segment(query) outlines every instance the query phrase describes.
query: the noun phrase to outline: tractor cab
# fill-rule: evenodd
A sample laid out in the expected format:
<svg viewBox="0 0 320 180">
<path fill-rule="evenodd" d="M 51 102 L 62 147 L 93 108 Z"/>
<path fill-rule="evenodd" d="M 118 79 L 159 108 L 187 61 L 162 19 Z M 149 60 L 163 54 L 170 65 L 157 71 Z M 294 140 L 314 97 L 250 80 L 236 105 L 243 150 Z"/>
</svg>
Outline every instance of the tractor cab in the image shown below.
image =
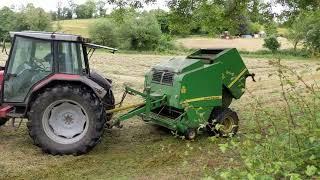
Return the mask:
<svg viewBox="0 0 320 180">
<path fill-rule="evenodd" d="M 3 103 L 24 103 L 28 94 L 32 87 L 42 80 L 53 74 L 62 73 L 60 74 L 81 75 L 88 75 L 89 70 L 85 50 L 84 52 L 83 40 L 76 36 L 67 35 L 64 41 L 54 40 L 60 38 L 62 39 L 61 35 L 46 33 L 48 34 L 40 33 L 42 34 L 31 32 L 24 32 L 20 33 L 11 33 L 13 40 L 12 48 L 10 54 L 6 67 L 4 75 L 3 90 Z"/>
<path fill-rule="evenodd" d="M 114 53 L 116 49 L 111 48 L 88 43 L 89 40 L 76 35 L 63 34 L 57 33 L 35 32 L 11 32 L 10 35 L 12 39 L 12 46 L 6 66 L 0 73 L 1 87 L 3 89 L 2 94 L 2 103 L 17 103 L 26 104 L 28 100 L 28 93 L 38 84 L 43 80 L 56 74 L 86 76 L 96 81 L 101 85 L 107 87 L 102 83 L 107 83 L 105 79 L 95 72 L 90 73 L 88 60 L 88 56 L 96 50 L 94 49 L 102 48 L 110 50 Z"/>
</svg>

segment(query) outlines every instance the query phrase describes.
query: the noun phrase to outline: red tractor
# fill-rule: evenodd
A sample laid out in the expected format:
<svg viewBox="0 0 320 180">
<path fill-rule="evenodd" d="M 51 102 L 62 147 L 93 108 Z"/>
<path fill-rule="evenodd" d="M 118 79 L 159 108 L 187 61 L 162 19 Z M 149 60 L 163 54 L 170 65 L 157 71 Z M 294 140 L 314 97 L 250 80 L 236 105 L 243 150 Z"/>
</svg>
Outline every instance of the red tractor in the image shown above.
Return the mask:
<svg viewBox="0 0 320 180">
<path fill-rule="evenodd" d="M 56 155 L 59 154 L 84 154 L 94 147 L 99 141 L 104 131 L 105 122 L 111 119 L 111 114 L 106 114 L 106 109 L 113 109 L 115 103 L 113 94 L 111 90 L 112 81 L 104 78 L 96 72 L 90 71 L 88 57 L 95 49 L 102 48 L 108 49 L 114 53 L 116 49 L 101 46 L 88 43 L 87 39 L 80 36 L 56 33 L 34 32 L 11 32 L 12 42 L 12 47 L 7 61 L 5 67 L 2 67 L 0 73 L 1 100 L 0 115 L 0 125 L 4 125 L 10 118 L 24 118 L 28 119 L 27 127 L 35 145 L 39 146 L 44 152 Z"/>
</svg>

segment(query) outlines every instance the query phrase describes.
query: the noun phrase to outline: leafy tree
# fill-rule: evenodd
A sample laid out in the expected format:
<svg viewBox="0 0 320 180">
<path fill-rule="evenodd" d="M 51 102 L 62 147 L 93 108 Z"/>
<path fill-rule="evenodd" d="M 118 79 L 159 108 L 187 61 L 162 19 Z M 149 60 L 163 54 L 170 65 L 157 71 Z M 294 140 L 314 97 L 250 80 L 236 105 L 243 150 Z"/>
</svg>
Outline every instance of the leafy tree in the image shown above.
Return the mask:
<svg viewBox="0 0 320 180">
<path fill-rule="evenodd" d="M 51 17 L 52 20 L 54 21 L 58 20 L 58 13 L 54 11 L 50 11 L 49 13 Z"/>
<path fill-rule="evenodd" d="M 251 30 L 249 30 L 251 34 L 257 34 L 262 30 L 262 26 L 258 23 L 257 22 L 255 23 L 250 23 L 249 28 Z"/>
<path fill-rule="evenodd" d="M 107 2 L 100 0 L 96 3 L 97 10 L 99 14 L 100 17 L 105 17 L 106 13 L 106 7 L 105 9 L 106 3 Z"/>
<path fill-rule="evenodd" d="M 97 21 L 93 26 L 92 25 L 89 31 L 89 34 L 91 38 L 94 42 L 99 44 L 108 46 L 117 47 L 119 44 L 119 40 L 117 30 L 118 29 L 116 24 L 112 21 L 107 19 Z"/>
<path fill-rule="evenodd" d="M 92 13 L 91 15 L 87 13 L 86 8 L 86 7 L 83 3 L 82 5 L 78 5 L 75 9 L 75 13 L 78 19 L 92 18 L 90 17 L 92 17 Z"/>
<path fill-rule="evenodd" d="M 62 10 L 61 16 L 62 14 L 62 19 L 72 19 L 73 15 L 73 13 L 71 9 L 66 7 L 65 6 Z"/>
<path fill-rule="evenodd" d="M 235 0 L 226 0 L 225 5 L 225 19 L 228 24 L 227 25 L 228 29 L 231 33 L 232 34 L 248 34 L 249 32 L 249 22 L 250 24 L 249 13 L 248 8 L 250 0 L 237 1 Z"/>
<path fill-rule="evenodd" d="M 198 6 L 201 2 L 200 1 L 190 0 L 172 0 L 168 2 L 168 7 L 170 8 L 169 23 L 169 28 L 171 33 L 185 36 L 186 35 L 190 34 L 191 30 L 193 29 L 195 24 L 194 21 L 194 12 L 197 8 Z"/>
<path fill-rule="evenodd" d="M 297 47 L 298 44 L 305 39 L 306 33 L 308 30 L 308 23 L 309 23 L 307 19 L 305 14 L 300 14 L 295 20 L 289 29 L 287 36 L 288 39 L 292 42 L 294 46 L 294 50 L 296 51 Z"/>
<path fill-rule="evenodd" d="M 50 14 L 45 12 L 42 8 L 36 8 L 31 4 L 26 4 L 28 5 L 19 12 L 15 12 L 10 9 L 11 8 L 5 7 L 1 9 L 0 10 L 0 38 L 1 38 L 5 37 L 8 33 L 10 31 L 15 31 L 30 30 L 39 31 L 50 30 L 51 28 L 51 16 Z"/>
<path fill-rule="evenodd" d="M 291 9 L 291 11 L 295 11 L 293 12 L 304 10 L 310 10 L 314 11 L 319 10 L 320 6 L 320 1 L 318 0 L 278 0 L 276 1 L 284 5 L 285 5 Z"/>
<path fill-rule="evenodd" d="M 224 12 L 223 7 L 222 5 L 219 5 L 211 1 L 204 1 L 195 12 L 194 18 L 197 19 L 202 30 L 210 34 L 210 35 L 214 35 L 223 31 L 224 29 L 225 22 L 223 18 L 225 16 Z"/>
<path fill-rule="evenodd" d="M 163 10 L 159 9 L 155 10 L 150 11 L 151 14 L 155 16 L 157 20 L 159 25 L 160 25 L 162 33 L 168 34 L 170 33 L 169 24 L 169 13 Z"/>
<path fill-rule="evenodd" d="M 128 18 L 120 28 L 119 32 L 122 44 L 128 49 L 137 50 L 141 51 L 142 50 L 154 50 L 158 47 L 161 37 L 161 30 L 159 25 L 155 17 L 150 15 L 144 15 L 137 18 Z"/>
<path fill-rule="evenodd" d="M 266 24 L 265 25 L 265 30 L 267 35 L 270 36 L 276 36 L 278 32 L 277 31 L 277 24 L 273 21 L 270 22 Z"/>
<path fill-rule="evenodd" d="M 249 4 L 250 12 L 250 20 L 255 23 L 255 22 L 259 22 L 260 20 L 260 1 L 258 0 L 253 0 L 251 4 Z"/>
<path fill-rule="evenodd" d="M 320 52 L 320 12 L 318 11 L 315 12 L 311 11 L 307 11 L 305 12 L 301 12 L 295 19 L 290 27 L 287 36 L 287 38 L 293 43 L 295 51 L 297 49 L 297 45 L 301 42 L 303 42 L 304 47 L 310 51 L 313 55 L 318 55 Z"/>
<path fill-rule="evenodd" d="M 248 4 L 249 15 L 251 22 L 263 24 L 272 21 L 275 15 L 272 11 L 272 7 L 270 3 L 265 3 L 259 0 L 250 0 Z"/>
<path fill-rule="evenodd" d="M 90 0 L 88 0 L 86 3 L 79 5 L 75 8 L 75 12 L 77 16 L 78 19 L 92 18 L 96 12 L 96 5 L 94 1 Z"/>
<path fill-rule="evenodd" d="M 310 29 L 306 35 L 306 45 L 311 51 L 313 55 L 318 56 L 320 55 L 320 23 L 318 20 L 316 23 L 312 24 Z"/>
<path fill-rule="evenodd" d="M 15 18 L 16 20 L 15 14 L 11 9 L 7 7 L 4 7 L 0 9 L 0 39 L 5 38 L 8 34 L 9 31 L 14 30 L 15 30 Z"/>
<path fill-rule="evenodd" d="M 288 7 L 288 10 L 282 12 L 280 17 L 284 19 L 285 21 L 285 25 L 291 26 L 291 25 L 295 19 L 300 13 L 300 12 L 307 11 L 319 11 L 320 9 L 320 1 L 318 0 L 278 0 L 276 1 L 284 6 Z"/>
<path fill-rule="evenodd" d="M 128 19 L 129 19 L 133 17 L 137 17 L 138 15 L 138 14 L 134 8 L 117 8 L 119 9 L 114 9 L 111 14 L 110 17 L 113 18 L 114 21 L 119 24 L 123 24 L 127 18 Z"/>
<path fill-rule="evenodd" d="M 51 18 L 49 14 L 45 12 L 42 8 L 35 8 L 33 4 L 27 4 L 27 6 L 18 13 L 16 15 L 16 22 L 18 22 L 16 25 L 16 29 L 20 31 L 23 30 L 43 31 L 52 29 L 51 28 Z"/>
<path fill-rule="evenodd" d="M 305 47 L 309 49 L 313 55 L 320 55 L 320 11 L 315 11 L 317 12 L 310 12 L 305 15 L 306 17 L 307 18 L 303 21 L 307 22 L 305 28 L 306 26 L 307 31 L 305 33 L 305 44 L 304 42 Z"/>
<path fill-rule="evenodd" d="M 125 16 L 132 13 L 133 12 L 135 12 L 135 10 L 141 8 L 146 4 L 156 2 L 156 0 L 107 0 L 108 3 L 112 5 L 115 5 L 116 7 L 112 13 L 112 15 L 114 18 L 116 22 L 121 24 L 124 23 L 125 19 Z"/>
</svg>

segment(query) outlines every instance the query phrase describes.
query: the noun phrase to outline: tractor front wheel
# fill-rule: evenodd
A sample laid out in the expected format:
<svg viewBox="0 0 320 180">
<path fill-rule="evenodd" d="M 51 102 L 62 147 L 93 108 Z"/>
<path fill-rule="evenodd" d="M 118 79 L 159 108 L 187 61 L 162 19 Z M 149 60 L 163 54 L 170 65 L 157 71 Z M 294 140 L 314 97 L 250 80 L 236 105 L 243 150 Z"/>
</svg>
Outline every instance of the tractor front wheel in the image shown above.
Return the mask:
<svg viewBox="0 0 320 180">
<path fill-rule="evenodd" d="M 222 137 L 227 137 L 236 135 L 236 134 L 238 131 L 239 119 L 237 113 L 228 108 L 224 109 L 219 108 L 214 110 L 209 121 L 208 126 L 207 124 L 207 129 L 210 135 L 218 135 Z"/>
<path fill-rule="evenodd" d="M 94 147 L 99 141 L 104 131 L 105 117 L 103 117 L 103 106 L 98 97 L 89 89 L 78 86 L 66 85 L 68 86 L 57 86 L 52 88 L 48 88 L 45 92 L 39 95 L 32 105 L 29 114 L 29 118 L 28 127 L 30 136 L 34 140 L 34 144 L 42 148 L 43 151 L 54 155 L 70 155 L 68 154 L 78 155 L 86 153 Z"/>
</svg>

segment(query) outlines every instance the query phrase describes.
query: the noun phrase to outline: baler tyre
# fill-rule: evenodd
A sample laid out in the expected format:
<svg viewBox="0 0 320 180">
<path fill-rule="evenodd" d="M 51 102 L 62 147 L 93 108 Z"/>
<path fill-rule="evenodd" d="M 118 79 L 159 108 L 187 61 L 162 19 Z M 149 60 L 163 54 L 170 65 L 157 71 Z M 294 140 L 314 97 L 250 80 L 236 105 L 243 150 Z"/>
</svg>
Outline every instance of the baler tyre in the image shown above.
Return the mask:
<svg viewBox="0 0 320 180">
<path fill-rule="evenodd" d="M 66 85 L 68 86 L 56 86 L 52 88 L 48 88 L 36 98 L 31 107 L 29 114 L 29 120 L 27 124 L 31 138 L 33 139 L 35 145 L 39 146 L 45 153 L 49 153 L 55 155 L 79 155 L 84 154 L 91 150 L 100 140 L 104 131 L 104 126 L 106 119 L 103 115 L 103 106 L 98 97 L 89 89 L 76 86 Z"/>
<path fill-rule="evenodd" d="M 215 128 L 215 126 L 217 123 L 217 117 L 223 112 L 224 108 L 220 107 L 217 107 L 212 110 L 214 111 L 212 111 L 209 119 L 206 128 L 207 131 L 210 136 L 214 136 L 218 134 L 218 133 Z"/>
<path fill-rule="evenodd" d="M 4 118 L 0 118 L 0 126 L 2 126 L 6 124 L 6 122 L 10 119 Z"/>
<path fill-rule="evenodd" d="M 191 129 L 187 129 L 187 131 L 185 133 L 185 138 L 188 140 L 194 140 L 196 138 L 197 134 L 197 129 L 189 128 Z"/>
<path fill-rule="evenodd" d="M 238 131 L 239 125 L 239 119 L 237 113 L 228 108 L 221 110 L 217 110 L 221 112 L 212 116 L 214 117 L 211 117 L 211 123 L 209 122 L 209 128 L 210 135 L 217 135 L 217 134 L 222 137 L 228 137 L 236 135 Z M 216 128 L 218 124 L 219 125 L 221 125 L 220 128 L 218 125 L 218 129 Z"/>
</svg>

